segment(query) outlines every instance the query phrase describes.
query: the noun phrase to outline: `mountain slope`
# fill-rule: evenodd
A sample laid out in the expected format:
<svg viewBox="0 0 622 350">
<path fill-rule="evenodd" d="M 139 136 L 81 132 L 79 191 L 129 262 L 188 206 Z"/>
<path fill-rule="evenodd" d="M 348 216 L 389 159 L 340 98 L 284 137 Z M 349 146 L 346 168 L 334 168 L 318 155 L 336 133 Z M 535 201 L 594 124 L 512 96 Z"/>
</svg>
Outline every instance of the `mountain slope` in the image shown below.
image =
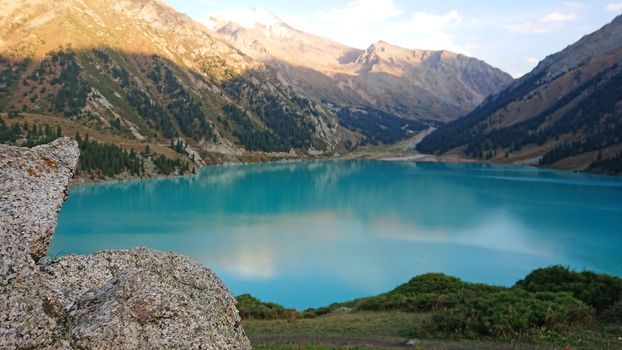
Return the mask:
<svg viewBox="0 0 622 350">
<path fill-rule="evenodd" d="M 289 152 L 294 148 L 300 152 L 331 151 L 337 144 L 337 125 L 334 114 L 283 83 L 273 69 L 239 52 L 204 27 L 156 0 L 116 0 L 103 2 L 94 0 L 23 0 L 11 2 L 0 2 L 0 110 L 5 110 L 59 116 L 126 138 L 130 141 L 163 144 L 179 139 L 189 146 L 188 157 L 195 152 L 213 160 L 242 156 L 248 151 Z"/>
<path fill-rule="evenodd" d="M 622 171 L 619 165 L 622 148 L 622 57 L 622 15 L 595 33 L 589 35 L 562 51 L 546 58 L 531 72 L 497 95 L 488 99 L 466 117 L 442 127 L 424 139 L 417 148 L 422 152 L 442 154 L 453 153 L 505 162 L 524 162 L 546 165 L 566 169 L 603 171 L 616 174 Z"/>
<path fill-rule="evenodd" d="M 383 106 L 396 113 L 407 114 L 420 119 L 439 120 L 444 122 L 454 120 L 473 110 L 487 96 L 498 92 L 513 80 L 510 76 L 480 60 L 446 51 L 408 50 L 381 41 L 372 45 L 356 59 L 357 70 L 354 78 L 345 78 L 347 82 L 351 82 L 376 104 Z"/>
<path fill-rule="evenodd" d="M 208 19 L 207 26 L 218 33 L 247 55 L 263 61 L 268 61 L 276 59 L 286 62 L 293 66 L 309 67 L 322 73 L 340 72 L 341 63 L 349 57 L 358 57 L 364 51 L 347 47 L 331 40 L 296 30 L 276 16 L 262 8 L 252 8 L 244 10 L 214 15 Z"/>
<path fill-rule="evenodd" d="M 379 109 L 404 118 L 441 122 L 453 120 L 469 112 L 487 96 L 496 93 L 512 81 L 510 76 L 476 59 L 444 51 L 407 50 L 382 42 L 375 43 L 366 50 L 354 49 L 321 37 L 299 31 L 263 9 L 253 9 L 245 11 L 212 16 L 208 25 L 236 48 L 248 55 L 278 69 L 284 77 L 295 86 L 315 97 L 340 108 L 351 106 Z"/>
</svg>

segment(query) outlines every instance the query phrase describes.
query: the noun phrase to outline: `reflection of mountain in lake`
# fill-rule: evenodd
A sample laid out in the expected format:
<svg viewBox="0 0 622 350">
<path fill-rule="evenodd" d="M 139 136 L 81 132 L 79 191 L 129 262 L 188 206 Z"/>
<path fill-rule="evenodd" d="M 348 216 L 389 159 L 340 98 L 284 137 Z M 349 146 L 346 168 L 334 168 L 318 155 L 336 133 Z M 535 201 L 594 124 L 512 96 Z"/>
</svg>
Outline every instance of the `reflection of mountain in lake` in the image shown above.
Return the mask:
<svg viewBox="0 0 622 350">
<path fill-rule="evenodd" d="M 82 187 L 73 191 L 62 213 L 51 253 L 84 252 L 107 248 L 122 248 L 139 245 L 181 252 L 195 257 L 219 272 L 235 293 L 251 292 L 263 298 L 298 307 L 316 306 L 337 300 L 381 292 L 419 273 L 438 271 L 457 275 L 472 281 L 511 283 L 533 268 L 559 263 L 621 275 L 622 260 L 614 249 L 622 244 L 618 231 L 622 223 L 622 182 L 614 179 L 522 168 L 508 168 L 483 165 L 453 165 L 377 162 L 294 162 L 252 165 L 232 165 L 206 168 L 198 177 L 127 184 Z"/>
</svg>

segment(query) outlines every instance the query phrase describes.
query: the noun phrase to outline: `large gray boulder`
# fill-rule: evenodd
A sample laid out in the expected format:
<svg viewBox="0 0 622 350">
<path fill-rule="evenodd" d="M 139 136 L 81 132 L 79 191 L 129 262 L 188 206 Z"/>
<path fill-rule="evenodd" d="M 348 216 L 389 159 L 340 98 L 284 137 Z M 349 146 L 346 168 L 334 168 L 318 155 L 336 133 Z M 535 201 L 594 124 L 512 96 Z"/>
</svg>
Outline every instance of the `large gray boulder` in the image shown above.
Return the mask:
<svg viewBox="0 0 622 350">
<path fill-rule="evenodd" d="M 45 291 L 41 286 L 39 269 L 30 255 L 30 250 L 25 242 L 10 234 L 5 231 L 0 231 L 0 349 L 37 349 L 50 347 L 56 339 L 55 333 L 57 328 L 56 320 L 46 312 L 47 299 L 45 295 Z"/>
<path fill-rule="evenodd" d="M 79 157 L 79 150 L 76 142 L 68 138 L 61 138 L 47 145 L 38 146 L 31 149 L 4 145 L 0 145 L 0 231 L 11 233 L 27 241 L 34 259 L 39 259 L 47 254 L 47 250 L 56 227 L 58 213 L 67 195 L 67 190 L 74 173 Z"/>
<path fill-rule="evenodd" d="M 68 139 L 60 139 L 51 144 L 30 149 L 0 145 L 0 282 L 0 349 L 250 349 L 250 344 L 242 329 L 234 298 L 228 289 L 213 272 L 187 257 L 140 248 L 127 251 L 107 251 L 85 256 L 73 255 L 50 261 L 44 257 L 56 225 L 56 218 L 66 194 L 77 163 L 79 152 L 76 143 Z"/>
<path fill-rule="evenodd" d="M 65 330 L 70 337 L 70 343 L 77 348 L 104 349 L 119 348 L 233 349 L 250 347 L 241 327 L 234 297 L 213 272 L 187 257 L 140 248 L 127 251 L 106 251 L 86 256 L 71 255 L 46 264 L 43 270 L 54 290 L 59 293 L 56 299 L 62 303 L 56 307 L 66 310 Z M 83 271 L 88 271 L 88 278 L 83 277 Z"/>
</svg>

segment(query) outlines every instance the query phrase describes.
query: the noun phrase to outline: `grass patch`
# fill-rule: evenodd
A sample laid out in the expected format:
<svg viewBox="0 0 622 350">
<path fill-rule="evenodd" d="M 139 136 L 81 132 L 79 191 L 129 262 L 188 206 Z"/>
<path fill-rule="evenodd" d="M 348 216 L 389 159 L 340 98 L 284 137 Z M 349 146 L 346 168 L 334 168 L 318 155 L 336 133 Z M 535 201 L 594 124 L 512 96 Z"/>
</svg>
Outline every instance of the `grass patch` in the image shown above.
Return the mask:
<svg viewBox="0 0 622 350">
<path fill-rule="evenodd" d="M 282 336 L 308 336 L 340 338 L 345 337 L 377 337 L 381 338 L 392 337 L 404 338 L 410 336 L 414 327 L 429 317 L 428 315 L 402 312 L 354 312 L 348 313 L 336 311 L 323 316 L 290 320 L 244 320 L 244 329 L 250 337 L 257 336 L 275 334 Z"/>
</svg>

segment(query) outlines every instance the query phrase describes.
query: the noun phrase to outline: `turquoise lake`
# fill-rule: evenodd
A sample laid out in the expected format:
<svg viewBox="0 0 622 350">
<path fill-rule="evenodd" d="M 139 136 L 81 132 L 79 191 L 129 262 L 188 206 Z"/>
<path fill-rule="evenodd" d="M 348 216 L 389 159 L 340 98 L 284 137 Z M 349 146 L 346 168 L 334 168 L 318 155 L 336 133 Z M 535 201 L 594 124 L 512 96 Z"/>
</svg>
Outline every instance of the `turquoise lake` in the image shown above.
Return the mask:
<svg viewBox="0 0 622 350">
<path fill-rule="evenodd" d="M 56 233 L 49 251 L 49 256 L 142 246 L 189 255 L 215 271 L 235 294 L 249 293 L 263 300 L 303 309 L 385 292 L 419 274 L 440 271 L 469 281 L 511 285 L 535 268 L 558 264 L 622 276 L 622 183 L 621 179 L 530 168 L 467 164 L 443 164 L 371 161 L 320 161 L 207 167 L 196 177 L 118 184 L 85 186 L 73 189 L 61 212 Z"/>
</svg>

